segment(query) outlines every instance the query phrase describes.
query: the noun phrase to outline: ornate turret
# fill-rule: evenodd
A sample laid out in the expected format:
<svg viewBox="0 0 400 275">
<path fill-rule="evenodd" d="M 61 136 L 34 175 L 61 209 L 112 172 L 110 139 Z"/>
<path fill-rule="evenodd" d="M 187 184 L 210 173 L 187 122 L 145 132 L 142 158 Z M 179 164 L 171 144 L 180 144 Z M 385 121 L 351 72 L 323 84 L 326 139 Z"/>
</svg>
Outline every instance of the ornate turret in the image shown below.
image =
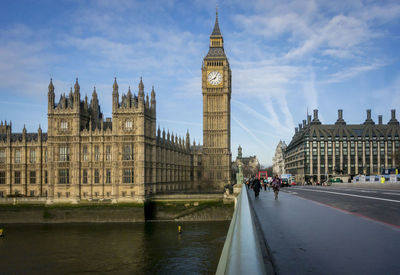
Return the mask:
<svg viewBox="0 0 400 275">
<path fill-rule="evenodd" d="M 218 10 L 216 10 L 216 15 L 214 27 L 212 33 L 210 37 L 210 46 L 213 47 L 223 47 L 223 40 L 221 32 L 219 27 L 218 16 Z M 220 42 L 219 44 L 217 43 L 212 43 L 213 41 L 216 42 Z"/>
<path fill-rule="evenodd" d="M 73 96 L 74 100 L 73 105 L 75 109 L 75 111 L 79 113 L 80 111 L 80 87 L 76 78 L 76 82 L 74 88 L 75 88 Z M 72 88 L 71 89 L 72 91 Z"/>
<path fill-rule="evenodd" d="M 190 148 L 190 138 L 189 129 L 187 129 L 186 138 L 186 150 L 189 150 Z"/>
<path fill-rule="evenodd" d="M 24 142 L 26 141 L 26 137 L 27 131 L 24 123 L 24 127 L 22 131 L 22 138 Z"/>
<path fill-rule="evenodd" d="M 87 113 L 89 109 L 88 103 L 88 99 L 87 95 L 85 95 L 84 106 L 83 104 L 84 110 L 86 113 Z"/>
<path fill-rule="evenodd" d="M 65 93 L 61 96 L 61 100 L 60 104 L 62 109 L 66 109 L 67 107 L 67 102 L 66 98 Z"/>
<path fill-rule="evenodd" d="M 150 109 L 150 105 L 149 98 L 148 94 L 146 94 L 146 99 L 145 103 L 146 109 Z"/>
<path fill-rule="evenodd" d="M 242 159 L 242 148 L 239 144 L 238 151 L 238 159 Z"/>
<path fill-rule="evenodd" d="M 42 139 L 42 130 L 40 125 L 39 123 L 38 134 L 38 141 L 41 141 Z"/>
<path fill-rule="evenodd" d="M 218 11 L 216 11 L 216 17 L 214 27 L 211 35 L 210 36 L 210 46 L 209 51 L 206 57 L 207 58 L 222 57 L 226 57 L 223 46 L 223 38 L 219 27 L 218 16 Z"/>
<path fill-rule="evenodd" d="M 50 82 L 48 86 L 48 110 L 50 111 L 54 108 L 55 100 L 54 86 L 52 82 L 52 78 L 51 77 Z"/>
<path fill-rule="evenodd" d="M 129 85 L 127 94 L 126 98 L 127 102 L 127 107 L 130 108 L 132 107 L 132 95 L 130 86 Z"/>
<path fill-rule="evenodd" d="M 96 88 L 95 86 L 92 94 L 92 98 L 90 104 L 90 108 L 92 119 L 93 120 L 95 124 L 97 124 L 99 119 L 99 118 L 103 117 L 101 115 L 100 108 Z"/>
<path fill-rule="evenodd" d="M 75 93 L 79 93 L 80 91 L 80 86 L 78 82 L 78 78 L 76 78 L 76 83 L 75 81 L 74 89 Z"/>
<path fill-rule="evenodd" d="M 144 86 L 142 80 L 142 76 L 140 79 L 140 82 L 138 86 L 139 90 L 138 95 L 139 106 L 143 104 L 144 104 Z"/>
<path fill-rule="evenodd" d="M 112 102 L 112 106 L 113 112 L 117 110 L 119 106 L 119 100 L 118 85 L 116 80 L 116 76 L 114 79 L 113 87 L 113 91 L 112 95 L 113 99 Z"/>
<path fill-rule="evenodd" d="M 73 101 L 74 103 L 73 97 L 72 88 L 71 86 L 70 91 L 68 97 L 68 106 L 69 108 L 73 108 Z"/>
<path fill-rule="evenodd" d="M 151 109 L 155 114 L 156 108 L 156 102 L 155 95 L 154 86 L 152 86 L 151 97 Z"/>
</svg>

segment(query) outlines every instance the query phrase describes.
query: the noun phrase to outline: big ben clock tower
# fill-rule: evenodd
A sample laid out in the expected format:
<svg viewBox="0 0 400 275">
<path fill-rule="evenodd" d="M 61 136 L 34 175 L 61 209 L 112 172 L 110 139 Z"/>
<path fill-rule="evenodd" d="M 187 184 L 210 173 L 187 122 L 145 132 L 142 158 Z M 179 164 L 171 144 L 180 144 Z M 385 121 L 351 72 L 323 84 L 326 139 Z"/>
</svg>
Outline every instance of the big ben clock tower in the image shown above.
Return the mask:
<svg viewBox="0 0 400 275">
<path fill-rule="evenodd" d="M 202 68 L 202 84 L 203 106 L 203 165 L 204 169 L 203 178 L 204 182 L 210 191 L 221 191 L 225 185 L 230 183 L 231 171 L 230 132 L 230 112 L 231 90 L 231 72 L 228 60 L 225 54 L 223 46 L 223 38 L 219 27 L 217 11 L 214 28 L 210 37 L 210 42 L 208 54 L 204 58 Z"/>
</svg>

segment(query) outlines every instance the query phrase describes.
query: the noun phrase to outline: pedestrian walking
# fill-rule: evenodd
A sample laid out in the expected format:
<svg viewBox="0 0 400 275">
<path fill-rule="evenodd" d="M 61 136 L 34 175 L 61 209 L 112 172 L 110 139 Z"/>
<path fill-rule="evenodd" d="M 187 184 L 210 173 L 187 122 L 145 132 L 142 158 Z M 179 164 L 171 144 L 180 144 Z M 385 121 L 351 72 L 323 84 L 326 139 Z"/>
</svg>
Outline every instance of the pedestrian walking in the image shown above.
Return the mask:
<svg viewBox="0 0 400 275">
<path fill-rule="evenodd" d="M 256 177 L 253 181 L 253 190 L 255 194 L 255 198 L 256 198 L 260 195 L 259 194 L 261 188 L 261 184 L 259 179 L 257 178 Z"/>
<path fill-rule="evenodd" d="M 278 198 L 279 191 L 281 183 L 281 182 L 277 175 L 275 175 L 275 177 L 273 181 L 272 180 L 272 185 L 274 193 L 275 199 L 276 201 Z"/>
<path fill-rule="evenodd" d="M 266 191 L 267 185 L 268 183 L 266 179 L 263 179 L 263 183 L 264 191 Z"/>
</svg>

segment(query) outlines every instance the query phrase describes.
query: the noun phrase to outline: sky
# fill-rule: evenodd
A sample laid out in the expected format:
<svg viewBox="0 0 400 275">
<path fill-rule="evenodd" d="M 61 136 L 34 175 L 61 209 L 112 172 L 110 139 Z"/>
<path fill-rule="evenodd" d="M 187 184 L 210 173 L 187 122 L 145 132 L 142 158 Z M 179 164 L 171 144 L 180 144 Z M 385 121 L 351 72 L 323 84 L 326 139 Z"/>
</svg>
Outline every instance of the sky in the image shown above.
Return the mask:
<svg viewBox="0 0 400 275">
<path fill-rule="evenodd" d="M 87 94 L 90 100 L 95 85 L 104 117 L 111 117 L 112 108 L 111 101 L 113 79 L 117 77 L 120 95 L 127 92 L 129 87 L 137 94 L 140 77 L 143 77 L 145 92 L 149 93 L 154 85 L 157 103 L 157 125 L 183 137 L 188 129 L 192 140 L 202 143 L 202 116 L 201 65 L 209 47 L 209 37 L 214 26 L 216 5 L 219 12 L 219 24 L 224 40 L 224 46 L 232 71 L 231 123 L 231 142 L 232 160 L 236 158 L 238 145 L 242 146 L 244 156 L 256 155 L 262 165 L 271 165 L 277 144 L 282 140 L 289 144 L 297 125 L 317 108 L 322 123 L 331 124 L 337 120 L 337 109 L 343 109 L 343 116 L 347 124 L 361 124 L 366 120 L 366 109 L 372 109 L 372 117 L 377 123 L 378 115 L 383 115 L 383 123 L 389 122 L 391 109 L 396 109 L 399 120 L 400 91 L 400 1 L 320 0 L 269 1 L 235 0 L 227 1 L 203 0 L 185 1 L 163 0 L 158 1 L 116 0 L 77 1 L 69 0 L 27 1 L 3 0 L 0 12 L 0 120 L 12 121 L 13 132 L 21 132 L 25 124 L 28 132 L 36 132 L 39 126 L 47 132 L 47 97 L 49 78 L 53 79 L 57 103 L 61 93 L 68 93 L 78 76 L 82 99 Z"/>
</svg>

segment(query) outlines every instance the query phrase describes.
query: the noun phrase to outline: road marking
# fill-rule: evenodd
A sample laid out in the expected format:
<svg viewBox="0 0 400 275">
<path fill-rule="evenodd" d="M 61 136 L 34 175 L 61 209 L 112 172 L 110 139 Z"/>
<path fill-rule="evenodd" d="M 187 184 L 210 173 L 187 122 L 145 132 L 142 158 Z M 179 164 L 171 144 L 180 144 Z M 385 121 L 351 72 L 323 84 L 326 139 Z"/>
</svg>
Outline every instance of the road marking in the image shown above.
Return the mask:
<svg viewBox="0 0 400 275">
<path fill-rule="evenodd" d="M 379 200 L 385 201 L 394 202 L 400 203 L 400 201 L 398 200 L 394 200 L 390 199 L 380 198 L 368 196 L 357 195 L 351 194 L 342 193 L 329 191 L 325 191 L 312 189 L 301 189 L 303 190 L 317 192 L 329 193 L 334 194 L 348 196 L 363 198 Z"/>
</svg>

